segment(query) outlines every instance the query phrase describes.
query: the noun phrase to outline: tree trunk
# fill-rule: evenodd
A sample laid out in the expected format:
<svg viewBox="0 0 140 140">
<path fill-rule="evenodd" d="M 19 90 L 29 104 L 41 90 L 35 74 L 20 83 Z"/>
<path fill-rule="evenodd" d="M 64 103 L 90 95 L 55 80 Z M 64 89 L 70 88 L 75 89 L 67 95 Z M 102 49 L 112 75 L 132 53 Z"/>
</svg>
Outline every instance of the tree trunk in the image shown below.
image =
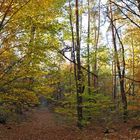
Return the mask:
<svg viewBox="0 0 140 140">
<path fill-rule="evenodd" d="M 83 112 L 82 101 L 83 103 L 82 98 L 83 89 L 82 82 L 82 72 L 81 67 L 80 52 L 80 44 L 79 29 L 79 4 L 78 6 L 79 1 L 77 0 L 76 0 L 76 4 L 75 9 L 76 7 L 76 14 L 75 12 L 76 16 L 76 44 L 77 42 L 76 47 L 76 51 L 77 67 L 77 79 L 78 83 L 77 87 L 78 85 L 77 90 L 77 113 L 78 117 L 77 126 L 80 128 L 82 128 Z"/>
<path fill-rule="evenodd" d="M 131 35 L 132 41 L 131 43 L 132 47 L 132 61 L 133 59 L 132 64 L 132 73 L 133 79 L 134 81 L 135 71 L 135 55 L 134 46 L 133 37 Z M 135 84 L 133 80 L 132 83 L 132 95 L 135 95 Z"/>
<path fill-rule="evenodd" d="M 95 57 L 94 70 L 96 75 L 98 75 L 98 71 L 97 73 L 98 69 L 98 65 L 97 67 L 98 63 L 97 58 L 98 53 L 98 49 L 100 34 L 100 22 L 101 18 L 100 20 L 101 16 L 100 18 L 101 14 L 100 16 L 101 6 L 101 0 L 99 0 L 98 7 L 99 8 L 98 12 L 99 14 L 98 19 L 98 23 L 97 27 L 98 25 L 97 30 L 97 35 L 95 30 Z M 98 93 L 98 77 L 94 76 L 94 87 L 97 93 Z"/>
<path fill-rule="evenodd" d="M 90 1 L 88 0 L 88 30 L 87 43 L 87 64 L 88 70 L 89 72 L 90 70 L 90 44 L 89 46 L 90 42 Z M 90 75 L 90 73 L 88 72 L 88 94 L 92 93 L 91 92 L 90 87 L 91 89 Z"/>
<path fill-rule="evenodd" d="M 119 36 L 119 35 L 115 26 L 113 22 L 113 18 L 112 7 L 111 0 L 110 2 L 110 15 L 109 17 L 111 22 L 112 38 L 114 49 L 114 50 L 116 61 L 118 72 L 120 83 L 120 90 L 122 99 L 123 109 L 123 115 L 124 121 L 126 121 L 127 113 L 127 100 L 125 92 L 125 86 L 124 84 L 125 80 L 124 82 L 125 72 L 125 63 L 124 52 L 124 48 Z M 119 59 L 117 47 L 116 42 L 116 34 L 121 44 L 122 48 L 122 54 L 123 62 L 122 66 L 123 64 L 123 69 L 121 70 L 120 62 Z"/>
<path fill-rule="evenodd" d="M 71 33 L 72 41 L 71 39 L 72 43 L 72 51 L 71 49 L 72 53 L 71 51 L 72 60 L 74 63 L 73 62 L 74 66 L 74 75 L 76 87 L 76 93 L 77 91 L 78 84 L 77 81 L 77 75 L 76 71 L 77 71 L 76 67 L 76 63 L 75 52 L 75 45 L 74 32 L 72 20 L 72 10 L 70 0 L 69 1 L 69 15 L 70 23 Z"/>
<path fill-rule="evenodd" d="M 112 63 L 112 69 L 113 81 L 112 79 L 113 85 L 113 86 L 112 90 L 113 88 L 112 92 L 112 96 L 115 102 L 117 95 L 117 79 L 116 74 L 117 76 L 116 67 L 116 61 L 114 57 L 114 63 Z"/>
</svg>

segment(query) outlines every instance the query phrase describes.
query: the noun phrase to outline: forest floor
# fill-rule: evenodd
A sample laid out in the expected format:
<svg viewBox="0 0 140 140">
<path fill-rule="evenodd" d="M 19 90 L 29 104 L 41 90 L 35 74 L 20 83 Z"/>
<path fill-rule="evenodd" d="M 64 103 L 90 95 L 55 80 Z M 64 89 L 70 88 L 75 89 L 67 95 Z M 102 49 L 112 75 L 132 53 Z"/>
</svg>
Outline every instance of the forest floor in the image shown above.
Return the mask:
<svg viewBox="0 0 140 140">
<path fill-rule="evenodd" d="M 133 120 L 129 121 L 126 123 L 120 123 L 114 124 L 114 128 L 109 128 L 109 133 L 105 132 L 102 125 L 98 123 L 83 129 L 84 130 L 79 130 L 73 123 L 69 124 L 59 121 L 57 119 L 54 113 L 51 112 L 46 108 L 42 109 L 35 109 L 31 112 L 33 113 L 28 113 L 28 115 L 29 119 L 21 123 L 9 123 L 5 125 L 0 124 L 0 140 L 140 140 L 140 128 L 134 127 L 132 126 L 136 126 L 140 125 L 140 122 Z"/>
</svg>

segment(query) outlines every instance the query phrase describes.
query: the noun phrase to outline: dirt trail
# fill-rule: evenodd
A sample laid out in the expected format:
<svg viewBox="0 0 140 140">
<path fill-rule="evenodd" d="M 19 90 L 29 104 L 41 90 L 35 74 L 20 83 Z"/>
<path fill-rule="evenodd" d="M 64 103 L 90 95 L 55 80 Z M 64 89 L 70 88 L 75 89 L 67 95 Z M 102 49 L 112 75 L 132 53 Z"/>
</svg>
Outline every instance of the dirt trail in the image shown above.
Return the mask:
<svg viewBox="0 0 140 140">
<path fill-rule="evenodd" d="M 47 110 L 49 109 L 39 109 L 41 110 L 36 110 L 31 113 L 33 114 L 29 116 L 32 117 L 27 122 L 19 123 L 21 124 L 16 124 L 0 125 L 0 140 L 72 140 L 79 139 L 75 136 L 78 136 L 78 129 L 74 129 L 70 127 L 66 126 L 65 126 L 62 124 L 57 123 L 54 119 L 54 116 Z"/>
<path fill-rule="evenodd" d="M 54 114 L 49 112 L 48 109 L 41 109 L 39 110 L 34 110 L 30 116 L 30 120 L 27 121 L 19 124 L 12 124 L 4 125 L 0 125 L 0 140 L 133 140 L 133 139 L 135 135 L 140 132 L 134 132 L 134 135 L 129 133 L 127 127 L 127 126 L 123 128 L 125 130 L 120 130 L 120 131 L 111 133 L 107 135 L 102 131 L 101 126 L 100 128 L 96 127 L 91 129 L 86 129 L 82 131 L 78 130 L 76 127 L 72 126 L 65 125 L 64 123 L 58 123 L 55 119 Z M 140 135 L 138 135 L 138 137 L 134 140 L 140 140 Z M 124 136 L 122 135 L 125 133 L 126 133 Z M 124 131 L 123 134 L 121 131 Z"/>
</svg>

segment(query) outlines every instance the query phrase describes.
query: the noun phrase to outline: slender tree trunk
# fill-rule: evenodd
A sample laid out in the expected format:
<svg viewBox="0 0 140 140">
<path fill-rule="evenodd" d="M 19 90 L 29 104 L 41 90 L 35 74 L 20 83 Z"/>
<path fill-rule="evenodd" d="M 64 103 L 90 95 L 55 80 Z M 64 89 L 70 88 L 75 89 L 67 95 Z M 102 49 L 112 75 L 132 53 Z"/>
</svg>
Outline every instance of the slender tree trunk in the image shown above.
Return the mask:
<svg viewBox="0 0 140 140">
<path fill-rule="evenodd" d="M 79 30 L 80 34 L 79 37 L 80 35 L 80 46 L 82 42 L 81 43 L 82 38 L 82 34 L 83 28 L 82 30 L 83 26 L 83 21 L 82 12 L 79 17 L 80 25 L 79 23 L 80 29 L 79 28 L 80 32 Z M 80 8 L 83 9 L 83 0 L 80 0 Z"/>
<path fill-rule="evenodd" d="M 77 92 L 77 110 L 78 120 L 77 124 L 79 128 L 82 128 L 83 112 L 82 101 L 83 103 L 82 98 L 83 89 L 82 82 L 82 72 L 81 67 L 80 48 L 80 44 L 79 29 L 79 3 L 78 5 L 79 1 L 77 0 L 76 1 L 76 5 L 75 7 L 76 11 L 75 15 L 76 13 L 76 51 L 77 67 L 77 79 L 78 83 Z"/>
<path fill-rule="evenodd" d="M 123 64 L 123 69 L 121 70 L 120 62 L 119 59 L 117 47 L 116 42 L 116 35 L 114 34 L 117 34 L 117 36 L 120 42 L 121 43 L 120 38 L 113 22 L 113 18 L 112 7 L 111 0 L 110 2 L 110 17 L 109 17 L 111 22 L 112 38 L 113 43 L 114 47 L 114 51 L 116 60 L 116 64 L 118 69 L 118 73 L 120 82 L 120 90 L 122 99 L 123 109 L 123 113 L 124 121 L 126 120 L 127 112 L 127 100 L 125 92 L 125 86 L 124 84 L 125 80 L 124 82 L 125 74 L 125 63 L 124 52 L 124 48 L 122 43 L 121 46 L 122 46 L 122 54 L 123 62 L 122 66 Z"/>
<path fill-rule="evenodd" d="M 76 67 L 76 63 L 75 52 L 75 43 L 74 32 L 72 20 L 72 10 L 70 0 L 69 1 L 69 15 L 70 23 L 71 33 L 72 41 L 71 39 L 72 43 L 72 50 L 71 54 L 72 52 L 71 56 L 72 54 L 72 59 L 74 63 L 74 73 L 76 88 L 76 93 L 77 91 L 78 84 L 77 79 L 77 75 L 76 71 L 77 71 Z"/>
<path fill-rule="evenodd" d="M 69 73 L 70 73 L 69 82 L 70 90 L 69 91 L 72 95 L 72 62 L 70 62 L 70 66 Z M 71 60 L 72 58 L 72 52 L 71 54 Z"/>
<path fill-rule="evenodd" d="M 131 41 L 132 51 L 132 73 L 133 79 L 134 81 L 135 71 L 135 57 L 134 46 L 133 37 L 131 35 L 132 43 Z M 135 95 L 135 84 L 133 80 L 132 83 L 132 95 Z"/>
<path fill-rule="evenodd" d="M 113 94 L 112 95 L 114 96 L 112 96 L 115 102 L 117 95 L 117 81 L 116 74 L 117 76 L 116 65 L 116 61 L 114 57 L 114 62 L 112 64 L 112 69 L 113 69 L 112 73 L 113 77 L 113 82 L 112 80 L 113 84 L 113 88 L 112 92 Z"/>
<path fill-rule="evenodd" d="M 87 43 L 87 64 L 88 70 L 89 72 L 90 70 L 90 0 L 88 0 L 88 30 Z M 88 72 L 88 94 L 92 93 L 91 92 L 90 87 L 91 89 L 90 75 L 90 73 Z"/>
<path fill-rule="evenodd" d="M 97 68 L 98 70 L 97 66 L 98 64 L 97 57 L 98 49 L 100 34 L 100 13 L 101 9 L 100 4 L 101 6 L 101 0 L 99 0 L 98 5 L 99 10 L 98 11 L 99 14 L 98 19 L 98 23 L 97 27 L 98 25 L 97 30 L 97 35 L 95 30 L 95 57 L 94 70 L 96 75 L 98 75 L 97 72 L 98 74 L 97 70 L 98 72 Z M 94 86 L 95 90 L 97 90 L 98 86 L 98 77 L 95 77 L 94 75 Z M 99 93 L 98 92 L 98 91 L 95 92 Z"/>
</svg>

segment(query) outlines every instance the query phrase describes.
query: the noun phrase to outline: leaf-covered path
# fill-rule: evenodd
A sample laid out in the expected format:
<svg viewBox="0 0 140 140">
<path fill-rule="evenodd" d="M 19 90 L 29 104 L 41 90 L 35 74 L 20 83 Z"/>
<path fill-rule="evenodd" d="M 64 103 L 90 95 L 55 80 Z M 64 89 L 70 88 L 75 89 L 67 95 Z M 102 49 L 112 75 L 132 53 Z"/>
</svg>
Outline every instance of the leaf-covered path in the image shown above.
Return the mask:
<svg viewBox="0 0 140 140">
<path fill-rule="evenodd" d="M 48 109 L 41 109 L 39 110 L 34 110 L 30 115 L 30 119 L 27 121 L 23 122 L 19 124 L 14 124 L 0 125 L 0 140 L 107 140 L 133 140 L 134 137 L 135 139 L 136 140 L 140 140 L 140 135 L 139 130 L 137 130 L 130 132 L 130 124 L 126 124 L 122 126 L 120 126 L 121 130 L 120 131 L 117 125 L 116 127 L 116 131 L 113 131 L 108 134 L 105 134 L 103 131 L 102 127 L 98 125 L 94 128 L 89 128 L 81 131 L 76 128 L 76 127 L 71 125 L 71 126 L 64 124 L 66 123 L 61 123 L 57 121 L 56 122 L 56 118 L 54 114 L 48 111 Z"/>
<path fill-rule="evenodd" d="M 31 119 L 27 121 L 19 124 L 11 124 L 3 126 L 4 125 L 0 125 L 0 140 L 73 140 L 78 139 L 79 135 L 78 128 L 76 131 L 76 129 L 71 127 L 65 126 L 62 124 L 56 122 L 52 113 L 49 112 L 48 109 L 43 109 L 39 110 L 36 110 L 31 113 L 33 114 L 30 114 Z"/>
</svg>

